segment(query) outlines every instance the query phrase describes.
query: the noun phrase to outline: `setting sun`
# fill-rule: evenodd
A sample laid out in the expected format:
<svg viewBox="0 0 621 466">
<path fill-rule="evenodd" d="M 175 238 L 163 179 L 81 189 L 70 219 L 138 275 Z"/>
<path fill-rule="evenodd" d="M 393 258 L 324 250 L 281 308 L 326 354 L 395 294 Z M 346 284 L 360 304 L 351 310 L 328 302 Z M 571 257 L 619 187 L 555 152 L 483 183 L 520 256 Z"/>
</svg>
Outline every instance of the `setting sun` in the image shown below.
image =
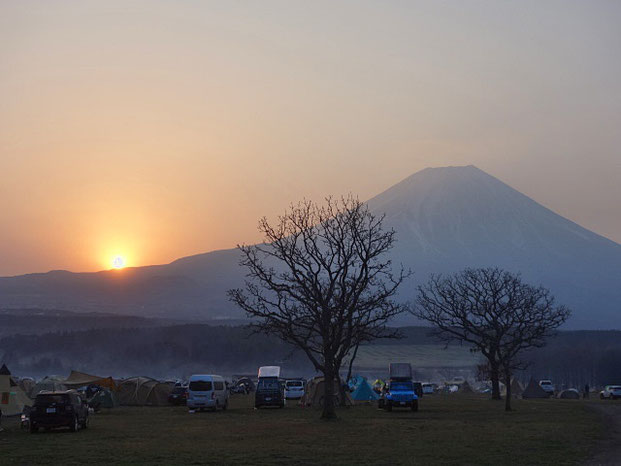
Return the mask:
<svg viewBox="0 0 621 466">
<path fill-rule="evenodd" d="M 126 266 L 126 262 L 124 258 L 121 256 L 115 256 L 112 261 L 112 264 L 113 268 L 117 269 L 121 269 L 125 267 Z"/>
</svg>

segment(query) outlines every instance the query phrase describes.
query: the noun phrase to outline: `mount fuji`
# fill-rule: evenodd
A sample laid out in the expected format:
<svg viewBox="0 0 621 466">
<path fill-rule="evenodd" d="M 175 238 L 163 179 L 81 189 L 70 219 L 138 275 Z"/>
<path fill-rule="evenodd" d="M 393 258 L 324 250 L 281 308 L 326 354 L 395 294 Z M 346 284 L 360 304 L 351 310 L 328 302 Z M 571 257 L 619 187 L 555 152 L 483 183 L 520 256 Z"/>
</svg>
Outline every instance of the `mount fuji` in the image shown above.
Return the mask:
<svg viewBox="0 0 621 466">
<path fill-rule="evenodd" d="M 569 221 L 474 166 L 428 168 L 414 174 L 368 201 L 369 209 L 376 214 L 385 214 L 385 225 L 397 231 L 397 242 L 390 254 L 395 263 L 401 263 L 414 272 L 414 278 L 402 286 L 401 297 L 410 300 L 415 294 L 417 285 L 433 273 L 452 273 L 467 267 L 496 266 L 522 274 L 524 281 L 548 287 L 560 302 L 570 307 L 574 312 L 565 327 L 576 329 L 621 329 L 621 245 Z M 81 311 L 92 311 L 198 320 L 237 319 L 244 316 L 226 299 L 226 290 L 243 284 L 244 270 L 237 265 L 240 257 L 237 250 L 231 248 L 182 258 L 169 264 L 91 273 L 52 272 L 0 278 L 0 308 L 47 308 Z M 414 323 L 412 317 L 397 323 Z"/>
</svg>

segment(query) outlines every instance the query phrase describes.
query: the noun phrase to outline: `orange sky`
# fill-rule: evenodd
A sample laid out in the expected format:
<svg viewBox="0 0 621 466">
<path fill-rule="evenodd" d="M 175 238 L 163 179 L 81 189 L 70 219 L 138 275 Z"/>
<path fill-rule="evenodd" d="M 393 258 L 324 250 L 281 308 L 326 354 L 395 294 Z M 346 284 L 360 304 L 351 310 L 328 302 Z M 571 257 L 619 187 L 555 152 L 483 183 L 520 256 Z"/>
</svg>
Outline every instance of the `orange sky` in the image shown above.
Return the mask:
<svg viewBox="0 0 621 466">
<path fill-rule="evenodd" d="M 276 215 L 294 200 L 353 192 L 366 199 L 426 166 L 474 164 L 561 214 L 616 241 L 621 241 L 621 131 L 620 2 L 541 2 L 326 2 L 20 1 L 0 4 L 0 276 L 62 268 L 81 272 L 109 268 L 114 255 L 124 255 L 129 266 L 168 262 L 178 257 L 257 240 L 257 218 Z"/>
</svg>

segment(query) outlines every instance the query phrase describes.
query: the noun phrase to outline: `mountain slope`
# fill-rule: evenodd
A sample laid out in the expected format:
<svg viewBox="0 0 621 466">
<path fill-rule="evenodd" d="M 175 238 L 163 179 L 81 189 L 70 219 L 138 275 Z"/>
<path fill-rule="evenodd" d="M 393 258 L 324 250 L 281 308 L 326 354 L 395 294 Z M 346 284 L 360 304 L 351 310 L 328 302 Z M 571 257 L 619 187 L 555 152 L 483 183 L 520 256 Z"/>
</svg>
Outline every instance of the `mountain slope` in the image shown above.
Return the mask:
<svg viewBox="0 0 621 466">
<path fill-rule="evenodd" d="M 558 215 L 476 167 L 425 168 L 368 201 L 370 209 L 376 213 L 386 213 L 386 225 L 396 229 L 398 242 L 391 253 L 396 264 L 400 262 L 415 271 L 415 278 L 403 287 L 402 298 L 411 299 L 415 293 L 416 283 L 426 279 L 429 273 L 450 273 L 468 266 L 499 266 L 522 274 L 530 282 L 543 284 L 554 292 L 560 301 L 572 307 L 575 312 L 568 326 L 572 328 L 621 328 L 621 245 L 600 236 Z M 79 274 L 62 271 L 0 278 L 0 307 L 51 307 L 72 310 L 97 311 L 197 319 L 238 318 L 242 316 L 226 299 L 225 290 L 243 284 L 244 272 L 238 265 L 239 253 L 235 250 L 221 250 L 180 259 L 166 265 Z"/>
</svg>

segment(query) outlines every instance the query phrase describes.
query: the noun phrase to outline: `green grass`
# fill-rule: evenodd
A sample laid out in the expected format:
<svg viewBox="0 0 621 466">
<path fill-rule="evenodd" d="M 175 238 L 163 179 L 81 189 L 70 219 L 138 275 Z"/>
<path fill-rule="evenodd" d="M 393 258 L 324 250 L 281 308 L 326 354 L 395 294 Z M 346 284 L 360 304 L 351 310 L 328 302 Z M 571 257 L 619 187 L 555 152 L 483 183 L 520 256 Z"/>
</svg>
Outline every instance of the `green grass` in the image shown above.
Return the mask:
<svg viewBox="0 0 621 466">
<path fill-rule="evenodd" d="M 398 344 L 394 345 L 372 345 L 360 347 L 354 364 L 358 370 L 371 369 L 387 369 L 386 361 L 395 361 L 410 362 L 414 368 L 457 368 L 466 367 L 471 368 L 480 362 L 481 355 L 470 352 L 468 348 L 460 346 L 450 346 L 445 349 L 443 345 L 421 345 Z"/>
<path fill-rule="evenodd" d="M 581 401 L 561 400 L 515 401 L 515 412 L 504 413 L 502 403 L 474 396 L 429 396 L 422 399 L 419 413 L 407 410 L 381 411 L 372 406 L 359 406 L 339 410 L 340 420 L 322 423 L 317 410 L 290 406 L 282 410 L 252 410 L 252 397 L 234 396 L 229 411 L 190 414 L 183 408 L 120 408 L 92 416 L 90 429 L 73 434 L 59 431 L 32 435 L 18 428 L 15 421 L 0 433 L 0 464 L 137 464 L 388 464 L 455 465 L 459 464 L 500 465 L 576 464 L 583 460 L 602 433 L 599 417 Z"/>
</svg>

